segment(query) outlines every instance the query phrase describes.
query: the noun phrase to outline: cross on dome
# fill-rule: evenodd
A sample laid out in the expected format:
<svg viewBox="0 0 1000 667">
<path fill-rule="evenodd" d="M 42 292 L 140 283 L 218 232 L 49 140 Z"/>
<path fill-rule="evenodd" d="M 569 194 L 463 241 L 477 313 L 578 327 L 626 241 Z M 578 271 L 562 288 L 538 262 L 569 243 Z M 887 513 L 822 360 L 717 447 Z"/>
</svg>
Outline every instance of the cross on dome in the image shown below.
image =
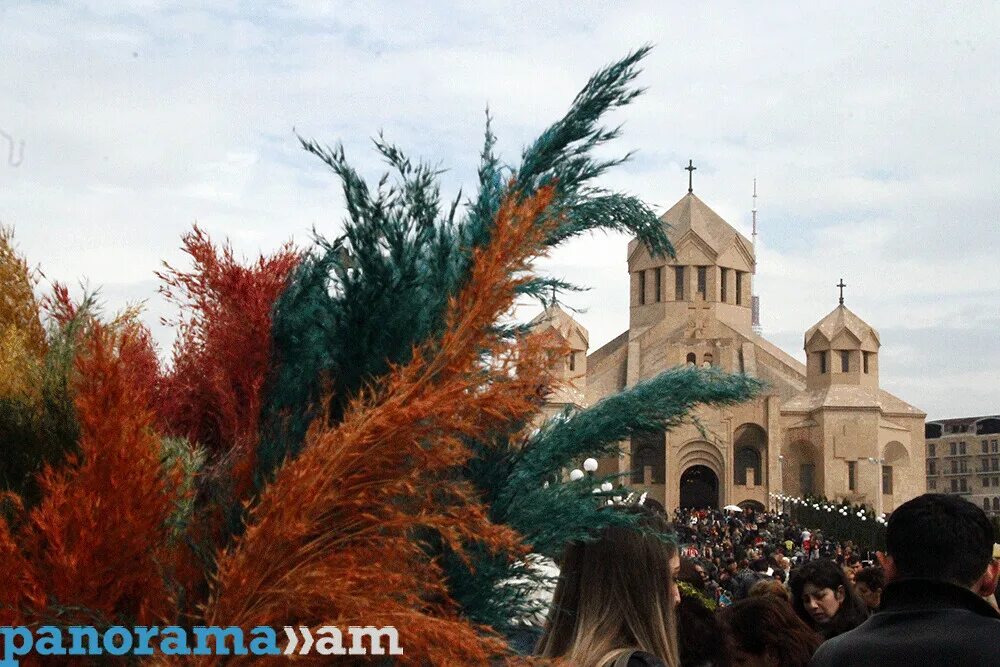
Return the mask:
<svg viewBox="0 0 1000 667">
<path fill-rule="evenodd" d="M 693 171 L 697 169 L 697 168 L 693 166 L 693 160 L 689 159 L 689 164 L 687 167 L 683 168 L 689 172 L 689 187 L 688 192 L 693 194 Z"/>
</svg>

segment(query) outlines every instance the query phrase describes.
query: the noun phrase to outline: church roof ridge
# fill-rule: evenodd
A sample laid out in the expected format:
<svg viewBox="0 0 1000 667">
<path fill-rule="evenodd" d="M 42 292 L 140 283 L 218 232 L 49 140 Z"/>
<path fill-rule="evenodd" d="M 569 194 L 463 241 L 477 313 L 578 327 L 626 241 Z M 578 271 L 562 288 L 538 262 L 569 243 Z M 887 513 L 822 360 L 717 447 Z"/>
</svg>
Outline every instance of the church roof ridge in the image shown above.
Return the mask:
<svg viewBox="0 0 1000 667">
<path fill-rule="evenodd" d="M 628 343 L 630 330 L 627 329 L 597 349 L 588 354 L 588 371 L 605 358 Z"/>
<path fill-rule="evenodd" d="M 807 370 L 805 364 L 774 343 L 763 337 L 762 335 L 754 333 L 751 339 L 757 346 L 795 371 L 803 382 L 806 380 L 806 374 Z"/>
<path fill-rule="evenodd" d="M 883 389 L 873 389 L 856 385 L 835 385 L 831 386 L 803 391 L 781 404 L 780 409 L 782 413 L 811 412 L 821 408 L 877 409 L 885 416 L 903 416 L 910 417 L 927 416 L 922 411 Z"/>
</svg>

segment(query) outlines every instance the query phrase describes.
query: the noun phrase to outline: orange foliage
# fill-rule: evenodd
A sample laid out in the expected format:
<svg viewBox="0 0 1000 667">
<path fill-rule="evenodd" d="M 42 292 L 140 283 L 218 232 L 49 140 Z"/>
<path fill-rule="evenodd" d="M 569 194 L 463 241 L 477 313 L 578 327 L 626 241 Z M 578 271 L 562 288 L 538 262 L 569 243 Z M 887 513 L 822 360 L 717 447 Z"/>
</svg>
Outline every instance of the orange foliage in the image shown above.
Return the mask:
<svg viewBox="0 0 1000 667">
<path fill-rule="evenodd" d="M 173 508 L 168 490 L 177 481 L 164 479 L 159 458 L 159 439 L 152 429 L 155 420 L 151 407 L 150 362 L 155 363 L 148 331 L 133 320 L 124 320 L 112 327 L 96 323 L 77 359 L 76 405 L 80 430 L 80 454 L 58 469 L 47 467 L 39 477 L 44 500 L 26 516 L 15 536 L 3 521 L 0 526 L 0 600 L 22 621 L 39 622 L 59 614 L 60 623 L 90 623 L 120 619 L 146 624 L 173 617 L 174 605 L 158 565 L 169 561 L 166 520 Z"/>
<path fill-rule="evenodd" d="M 299 254 L 288 243 L 270 257 L 261 256 L 253 265 L 243 266 L 235 259 L 231 246 L 216 247 L 198 226 L 183 237 L 183 248 L 195 264 L 191 272 L 183 272 L 166 265 L 166 271 L 157 274 L 164 283 L 161 292 L 181 307 L 183 313 L 173 352 L 172 369 L 162 380 L 158 405 L 161 422 L 166 432 L 199 443 L 238 467 L 232 472 L 239 497 L 248 488 L 254 464 L 263 388 L 272 355 L 270 335 L 272 307 L 284 288 L 289 275 L 299 261 Z"/>
<path fill-rule="evenodd" d="M 28 395 L 38 382 L 33 381 L 40 371 L 41 360 L 46 350 L 45 333 L 39 318 L 39 306 L 34 290 L 39 278 L 39 272 L 30 268 L 24 258 L 18 254 L 13 245 L 13 231 L 7 227 L 0 226 L 0 396 Z"/>
<path fill-rule="evenodd" d="M 540 397 L 537 389 L 548 385 L 543 344 L 532 336 L 514 345 L 498 337 L 493 325 L 513 304 L 516 286 L 528 279 L 529 263 L 541 253 L 550 225 L 542 219 L 553 193 L 548 187 L 527 201 L 508 200 L 500 210 L 490 244 L 475 251 L 469 284 L 449 303 L 445 335 L 416 349 L 410 363 L 393 369 L 385 380 L 353 401 L 339 426 L 313 423 L 301 455 L 283 466 L 251 512 L 247 530 L 235 547 L 220 557 L 214 596 L 207 607 L 205 623 L 249 627 L 260 625 L 350 626 L 357 625 L 396 626 L 404 652 L 400 664 L 486 664 L 490 656 L 505 652 L 504 641 L 462 619 L 448 593 L 438 564 L 427 559 L 422 538 L 441 539 L 460 555 L 465 544 L 476 542 L 502 552 L 525 553 L 519 536 L 507 527 L 491 524 L 473 490 L 446 474 L 470 457 L 462 437 L 481 437 L 491 421 L 515 422 L 535 413 Z"/>
<path fill-rule="evenodd" d="M 27 347 L 39 357 L 45 352 L 45 333 L 38 316 L 39 310 L 33 287 L 38 283 L 40 273 L 30 268 L 24 258 L 18 254 L 13 245 L 13 230 L 0 225 L 0 325 L 4 328 L 13 326 L 22 330 L 25 334 Z"/>
</svg>

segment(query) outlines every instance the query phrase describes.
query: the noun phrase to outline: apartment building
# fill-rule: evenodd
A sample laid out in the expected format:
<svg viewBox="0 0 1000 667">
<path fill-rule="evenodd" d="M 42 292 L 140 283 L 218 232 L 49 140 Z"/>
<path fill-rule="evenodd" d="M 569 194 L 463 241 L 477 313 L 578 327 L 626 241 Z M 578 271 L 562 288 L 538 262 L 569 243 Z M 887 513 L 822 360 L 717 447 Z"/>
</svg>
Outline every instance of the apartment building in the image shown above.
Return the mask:
<svg viewBox="0 0 1000 667">
<path fill-rule="evenodd" d="M 928 421 L 925 426 L 927 488 L 928 492 L 952 493 L 957 494 L 979 505 L 991 515 L 1000 515 L 1000 415 L 984 416 Z"/>
</svg>

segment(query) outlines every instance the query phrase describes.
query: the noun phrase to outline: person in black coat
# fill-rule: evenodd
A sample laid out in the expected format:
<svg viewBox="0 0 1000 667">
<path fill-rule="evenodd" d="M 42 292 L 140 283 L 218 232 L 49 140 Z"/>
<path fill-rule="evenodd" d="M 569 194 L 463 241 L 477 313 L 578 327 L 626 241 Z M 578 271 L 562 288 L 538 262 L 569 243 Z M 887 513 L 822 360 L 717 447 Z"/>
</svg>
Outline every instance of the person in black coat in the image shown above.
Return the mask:
<svg viewBox="0 0 1000 667">
<path fill-rule="evenodd" d="M 977 506 L 956 496 L 925 494 L 903 504 L 893 512 L 888 523 L 886 554 L 878 554 L 888 583 L 883 593 L 880 611 L 859 627 L 824 643 L 814 655 L 809 667 L 859 667 L 893 665 L 919 665 L 923 667 L 983 667 L 1000 665 L 1000 614 L 983 599 L 994 594 L 1000 574 L 1000 563 L 992 557 L 995 538 L 993 527 L 985 513 Z"/>
</svg>

